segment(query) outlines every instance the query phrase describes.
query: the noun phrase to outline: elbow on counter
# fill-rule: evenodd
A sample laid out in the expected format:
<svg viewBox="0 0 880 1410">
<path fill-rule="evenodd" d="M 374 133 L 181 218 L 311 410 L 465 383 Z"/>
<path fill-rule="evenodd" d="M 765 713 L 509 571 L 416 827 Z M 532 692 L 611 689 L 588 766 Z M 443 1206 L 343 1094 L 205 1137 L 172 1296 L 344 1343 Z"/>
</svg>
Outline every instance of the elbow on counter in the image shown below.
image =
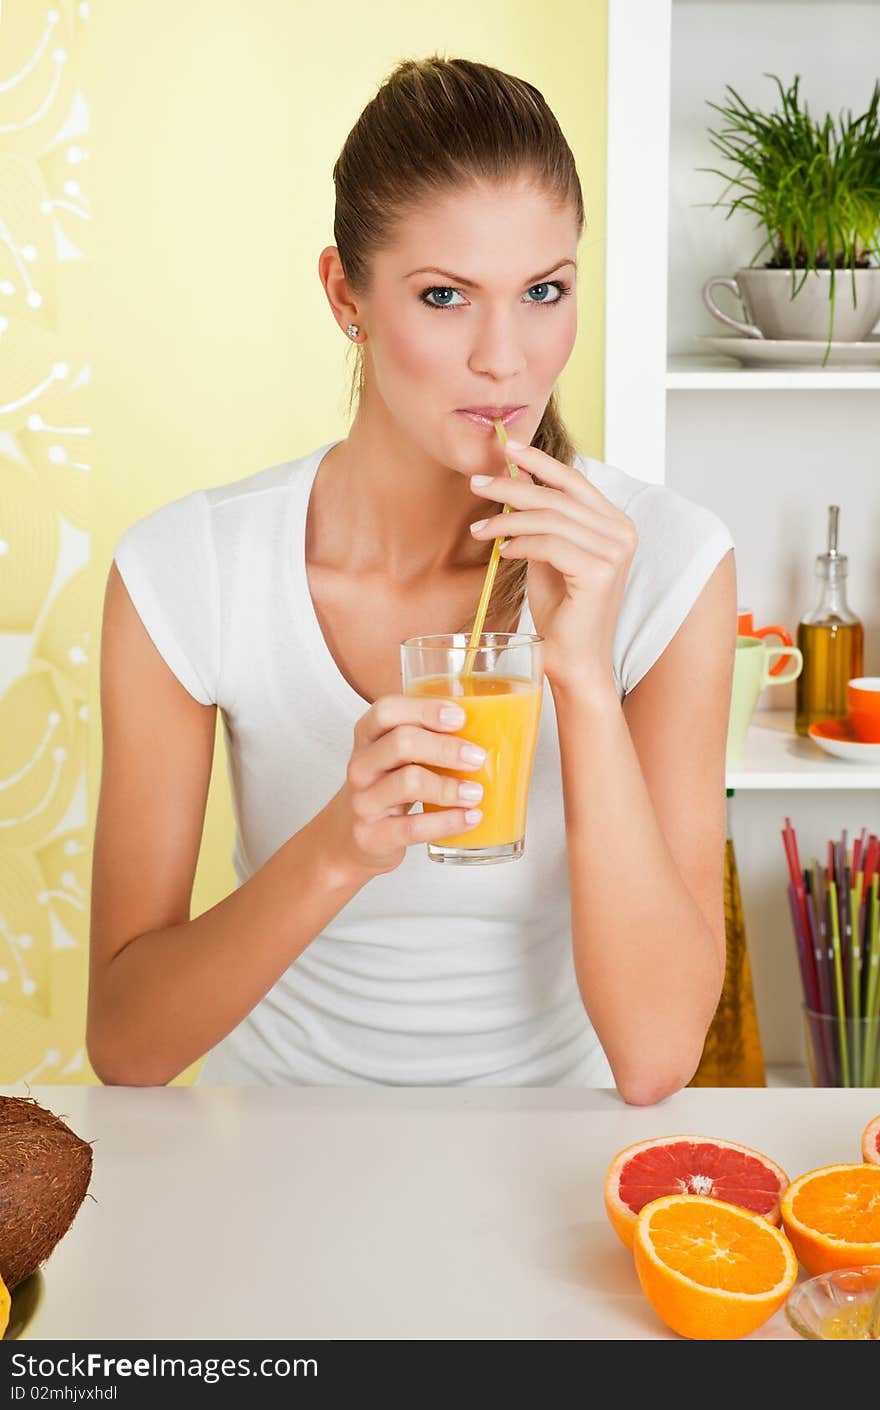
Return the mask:
<svg viewBox="0 0 880 1410">
<path fill-rule="evenodd" d="M 654 1057 L 649 1051 L 624 1064 L 611 1064 L 618 1091 L 627 1104 L 645 1106 L 656 1104 L 687 1086 L 697 1071 L 703 1056 L 706 1038 L 720 999 L 724 976 L 722 969 L 701 1021 L 686 1034 L 679 1034 L 675 1051 L 672 1044 L 655 1040 Z"/>
<path fill-rule="evenodd" d="M 630 1105 L 641 1106 L 649 1106 L 657 1103 L 672 1095 L 686 1085 L 686 1082 L 661 1082 L 653 1075 L 640 1082 L 617 1083 L 618 1091 L 625 1102 Z"/>
<path fill-rule="evenodd" d="M 697 1069 L 702 1055 L 702 1043 L 698 1054 L 692 1060 L 673 1070 L 660 1068 L 656 1065 L 640 1070 L 635 1069 L 624 1074 L 614 1074 L 618 1092 L 628 1105 L 647 1106 L 656 1104 L 687 1086 Z"/>
<path fill-rule="evenodd" d="M 176 1074 L 162 1075 L 130 1060 L 126 1062 L 124 1058 L 120 1061 L 119 1055 L 109 1054 L 96 1043 L 94 1037 L 87 1034 L 86 1041 L 86 1052 L 92 1068 L 102 1085 L 111 1086 L 142 1087 L 166 1086 Z"/>
</svg>

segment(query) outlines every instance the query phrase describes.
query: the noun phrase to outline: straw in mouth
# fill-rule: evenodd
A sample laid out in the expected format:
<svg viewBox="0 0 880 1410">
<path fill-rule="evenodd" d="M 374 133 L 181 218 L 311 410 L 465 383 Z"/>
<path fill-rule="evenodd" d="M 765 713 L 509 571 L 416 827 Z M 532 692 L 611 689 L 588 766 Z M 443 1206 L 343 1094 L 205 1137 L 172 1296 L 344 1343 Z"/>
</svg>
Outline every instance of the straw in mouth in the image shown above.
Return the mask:
<svg viewBox="0 0 880 1410">
<path fill-rule="evenodd" d="M 486 574 L 469 644 L 468 653 L 462 672 L 462 676 L 471 675 L 476 651 L 483 628 L 500 558 L 500 551 L 505 541 L 503 537 L 495 538 Z M 502 448 L 508 440 L 504 425 L 499 418 L 494 418 L 493 425 Z M 517 468 L 506 458 L 507 468 L 512 478 L 518 478 Z M 504 504 L 502 512 L 507 514 L 510 510 L 510 505 Z"/>
</svg>

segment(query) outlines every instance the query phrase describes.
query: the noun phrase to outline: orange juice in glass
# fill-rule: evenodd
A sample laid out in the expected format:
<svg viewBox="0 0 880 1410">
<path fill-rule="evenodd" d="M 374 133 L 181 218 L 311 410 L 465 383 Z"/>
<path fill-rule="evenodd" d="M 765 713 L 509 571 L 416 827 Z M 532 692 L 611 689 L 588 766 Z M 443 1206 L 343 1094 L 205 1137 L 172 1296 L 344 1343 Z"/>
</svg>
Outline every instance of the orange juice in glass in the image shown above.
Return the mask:
<svg viewBox="0 0 880 1410">
<path fill-rule="evenodd" d="M 468 770 L 465 777 L 481 783 L 485 792 L 478 806 L 484 815 L 478 825 L 462 834 L 426 844 L 430 860 L 461 865 L 483 865 L 518 859 L 524 852 L 528 794 L 543 698 L 542 638 L 534 635 L 484 632 L 471 650 L 467 634 L 441 634 L 411 638 L 401 645 L 403 688 L 407 696 L 429 696 L 452 700 L 464 710 L 467 719 L 459 732 L 461 738 L 481 746 L 486 752 L 486 761 L 479 770 Z M 454 769 L 435 769 L 444 776 L 460 777 Z M 423 803 L 424 812 L 441 811 L 437 804 Z"/>
</svg>

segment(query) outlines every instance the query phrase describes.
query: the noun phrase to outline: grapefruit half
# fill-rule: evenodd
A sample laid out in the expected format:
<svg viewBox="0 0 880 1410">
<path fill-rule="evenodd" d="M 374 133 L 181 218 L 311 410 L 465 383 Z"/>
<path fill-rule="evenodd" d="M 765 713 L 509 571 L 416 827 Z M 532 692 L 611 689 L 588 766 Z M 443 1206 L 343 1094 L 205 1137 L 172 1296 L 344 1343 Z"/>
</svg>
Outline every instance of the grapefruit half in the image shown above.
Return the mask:
<svg viewBox="0 0 880 1410">
<path fill-rule="evenodd" d="M 865 1127 L 862 1139 L 862 1148 L 863 1160 L 868 1163 L 880 1165 L 880 1114 Z"/>
<path fill-rule="evenodd" d="M 688 1135 L 677 1135 L 652 1138 L 629 1146 L 618 1153 L 608 1167 L 604 1190 L 606 1210 L 612 1225 L 625 1245 L 632 1250 L 636 1219 L 644 1205 L 662 1196 L 690 1194 L 724 1201 L 761 1216 L 774 1225 L 779 1225 L 781 1196 L 789 1184 L 788 1176 L 775 1162 L 752 1148 L 719 1138 Z"/>
</svg>

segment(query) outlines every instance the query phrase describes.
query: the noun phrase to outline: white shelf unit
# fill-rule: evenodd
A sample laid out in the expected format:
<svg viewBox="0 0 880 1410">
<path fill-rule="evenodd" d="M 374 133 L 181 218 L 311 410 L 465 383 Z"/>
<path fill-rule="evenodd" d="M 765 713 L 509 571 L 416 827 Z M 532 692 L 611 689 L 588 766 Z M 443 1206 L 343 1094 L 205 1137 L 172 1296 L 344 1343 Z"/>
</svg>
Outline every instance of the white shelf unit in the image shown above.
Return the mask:
<svg viewBox="0 0 880 1410">
<path fill-rule="evenodd" d="M 705 355 L 672 354 L 668 358 L 666 378 L 667 391 L 749 391 L 758 392 L 785 391 L 836 392 L 845 390 L 872 391 L 880 397 L 880 370 L 834 368 L 765 370 L 745 367 L 728 358 Z"/>
<path fill-rule="evenodd" d="M 756 255 L 764 237 L 750 217 L 711 206 L 723 193 L 723 179 L 697 168 L 712 166 L 727 170 L 707 133 L 725 121 L 708 103 L 724 103 L 727 83 L 758 107 L 777 105 L 777 88 L 764 74 L 776 71 L 784 82 L 801 73 L 801 95 L 814 113 L 864 110 L 871 95 L 880 49 L 880 4 L 875 0 L 609 0 L 605 334 L 605 459 L 657 484 L 667 481 L 667 392 L 880 391 L 880 368 L 753 369 L 720 354 L 702 352 L 698 336 L 731 331 L 707 313 L 699 291 L 711 274 L 732 274 Z"/>
<path fill-rule="evenodd" d="M 668 487 L 715 510 L 730 528 L 736 547 L 739 606 L 753 609 L 757 623 L 782 622 L 794 637 L 796 624 L 815 601 L 814 557 L 825 549 L 828 504 L 840 505 L 840 549 L 849 557 L 848 597 L 865 627 L 865 675 L 880 673 L 880 368 L 751 369 L 702 348 L 699 335 L 729 332 L 707 313 L 700 294 L 705 279 L 750 264 L 764 237 L 750 217 L 712 207 L 726 184 L 698 167 L 727 167 L 708 139 L 725 121 L 707 102 L 725 103 L 727 83 L 748 102 L 766 110 L 779 104 L 773 72 L 787 85 L 797 72 L 812 115 L 864 112 L 872 93 L 880 50 L 880 5 L 874 0 L 609 0 L 605 460 L 641 478 Z M 742 767 L 728 770 L 732 827 L 767 1072 L 804 1074 L 798 976 L 786 891 L 788 876 L 779 829 L 790 814 L 803 858 L 824 854 L 827 839 L 880 829 L 880 769 L 835 759 L 794 731 L 794 684 L 767 688 L 758 703 Z"/>
</svg>

